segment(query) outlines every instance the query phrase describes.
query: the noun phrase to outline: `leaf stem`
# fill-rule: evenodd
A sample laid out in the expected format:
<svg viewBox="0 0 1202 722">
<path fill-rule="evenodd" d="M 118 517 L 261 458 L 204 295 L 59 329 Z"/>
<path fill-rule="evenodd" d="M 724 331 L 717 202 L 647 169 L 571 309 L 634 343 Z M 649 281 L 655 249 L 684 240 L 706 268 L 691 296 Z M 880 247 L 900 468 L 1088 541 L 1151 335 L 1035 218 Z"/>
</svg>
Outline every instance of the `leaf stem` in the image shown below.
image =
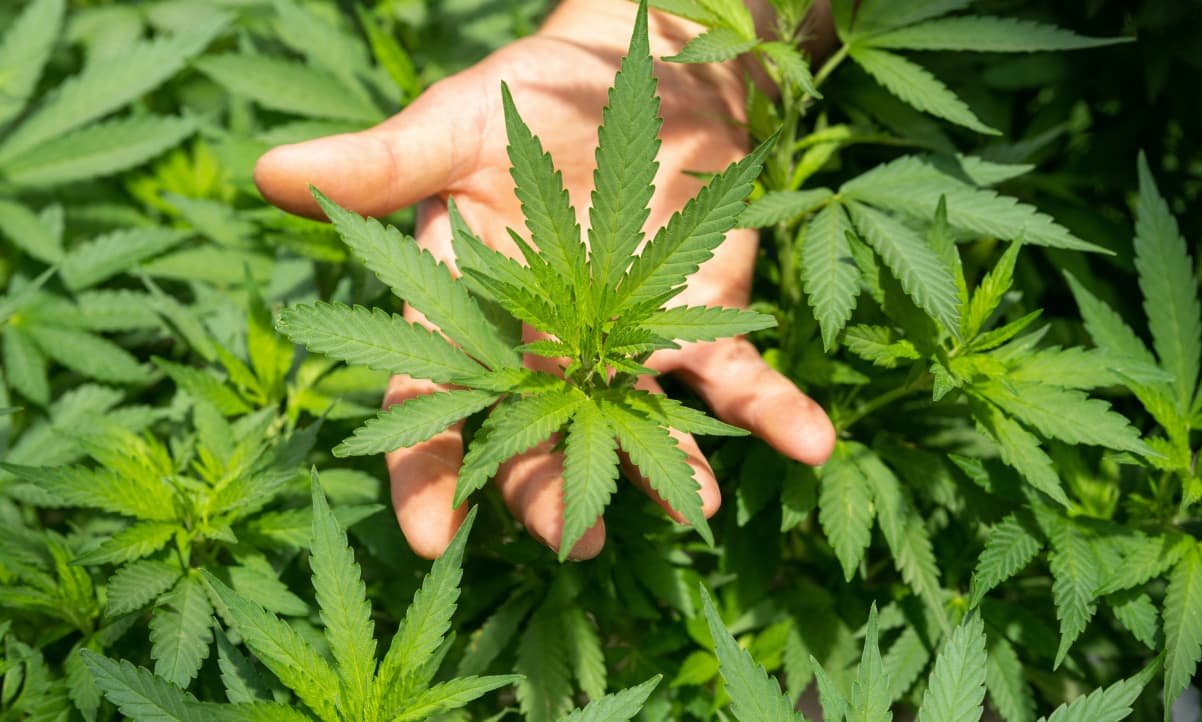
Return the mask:
<svg viewBox="0 0 1202 722">
<path fill-rule="evenodd" d="M 837 425 L 839 432 L 845 432 L 861 419 L 890 404 L 912 393 L 927 390 L 931 387 L 932 378 L 928 373 L 906 384 L 887 391 L 872 399 L 848 416 L 837 420 Z"/>
<path fill-rule="evenodd" d="M 814 86 L 819 87 L 848 55 L 850 48 L 850 44 L 843 44 L 839 49 L 825 61 L 819 71 L 814 77 Z"/>
</svg>

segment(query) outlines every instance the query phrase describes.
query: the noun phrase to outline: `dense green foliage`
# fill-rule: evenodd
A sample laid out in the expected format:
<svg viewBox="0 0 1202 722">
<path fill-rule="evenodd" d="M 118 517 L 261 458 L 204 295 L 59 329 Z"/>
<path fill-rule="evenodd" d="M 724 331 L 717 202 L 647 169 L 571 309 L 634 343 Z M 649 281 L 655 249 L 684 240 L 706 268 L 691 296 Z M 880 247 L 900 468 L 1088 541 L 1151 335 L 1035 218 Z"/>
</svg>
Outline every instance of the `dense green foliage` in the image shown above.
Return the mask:
<svg viewBox="0 0 1202 722">
<path fill-rule="evenodd" d="M 513 174 L 529 225 L 524 265 L 498 259 L 455 219 L 459 280 L 414 246 L 407 211 L 378 224 L 324 202 L 332 227 L 266 207 L 250 181 L 254 159 L 271 145 L 366 127 L 399 110 L 427 85 L 536 26 L 544 2 L 384 0 L 349 14 L 333 2 L 82 2 L 23 0 L 0 8 L 0 719 L 273 719 L 800 720 L 794 703 L 814 684 L 826 720 L 886 720 L 908 708 L 927 720 L 977 720 L 986 705 L 1005 721 L 1159 719 L 1194 676 L 1202 649 L 1202 482 L 1197 465 L 1202 412 L 1202 312 L 1198 293 L 1202 122 L 1184 97 L 1202 78 L 1197 4 L 1092 2 L 1065 4 L 900 0 L 833 3 L 842 47 L 813 68 L 792 42 L 808 1 L 778 0 L 780 39 L 763 41 L 738 1 L 662 0 L 652 3 L 710 27 L 672 62 L 709 62 L 742 56 L 762 64 L 777 91 L 748 91 L 749 129 L 759 149 L 720 175 L 637 255 L 660 128 L 643 25 L 615 83 L 601 139 L 587 251 L 550 159 L 505 95 Z M 815 470 L 785 459 L 750 436 L 705 441 L 727 501 L 710 528 L 666 427 L 726 433 L 680 388 L 674 401 L 637 394 L 630 385 L 653 349 L 748 332 L 767 358 L 830 411 L 841 439 L 830 462 Z M 432 565 L 409 552 L 390 514 L 381 451 L 415 443 L 468 416 L 475 431 L 459 493 L 478 505 L 446 555 Z M 565 429 L 567 538 L 577 538 L 607 506 L 608 546 L 595 561 L 568 565 L 522 532 L 484 484 L 501 460 Z M 734 224 L 764 229 L 752 311 L 659 308 Z M 617 442 L 696 528 L 706 543 L 616 477 Z M 462 386 L 376 414 L 389 370 Z M 518 367 L 519 351 L 566 359 L 564 380 Z M 446 337 L 400 320 L 401 298 L 421 309 Z M 549 339 L 519 347 L 513 320 L 545 330 Z"/>
</svg>

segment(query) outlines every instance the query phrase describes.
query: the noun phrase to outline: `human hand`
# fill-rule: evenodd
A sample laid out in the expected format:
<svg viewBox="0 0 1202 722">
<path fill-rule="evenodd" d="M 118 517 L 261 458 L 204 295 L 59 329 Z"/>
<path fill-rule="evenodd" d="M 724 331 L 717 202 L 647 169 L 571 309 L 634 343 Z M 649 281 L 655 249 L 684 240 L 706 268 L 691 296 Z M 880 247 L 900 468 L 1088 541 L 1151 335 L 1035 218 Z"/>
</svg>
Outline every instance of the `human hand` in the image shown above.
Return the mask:
<svg viewBox="0 0 1202 722">
<path fill-rule="evenodd" d="M 610 84 L 633 26 L 634 6 L 627 3 L 567 0 L 537 34 L 511 44 L 467 70 L 434 85 L 403 112 L 373 129 L 274 149 L 258 161 L 255 178 L 265 198 L 287 210 L 318 218 L 321 212 L 307 189 L 312 183 L 339 204 L 366 215 L 382 215 L 418 203 L 417 243 L 455 269 L 446 199 L 453 196 L 466 221 L 487 244 L 513 257 L 519 252 L 504 229 L 524 227 L 510 175 L 499 85 L 507 81 L 519 111 L 555 160 L 586 227 L 588 195 L 592 188 L 597 128 Z M 824 412 L 782 375 L 770 368 L 746 339 L 730 338 L 715 342 L 686 344 L 679 350 L 656 352 L 646 364 L 660 372 L 677 372 L 724 421 L 748 429 L 791 458 L 810 464 L 823 463 L 834 446 L 834 430 Z M 656 64 L 663 122 L 656 187 L 646 228 L 658 228 L 700 188 L 700 182 L 683 171 L 717 172 L 747 153 L 748 138 L 736 121 L 743 118 L 744 86 L 739 66 Z M 463 454 L 462 423 L 425 442 L 388 454 L 392 496 L 399 524 L 414 551 L 429 558 L 441 554 L 462 521 L 467 506 L 452 510 L 452 499 Z M 563 526 L 562 459 L 549 440 L 501 465 L 495 479 L 510 511 L 542 542 L 557 549 Z M 691 305 L 747 306 L 757 243 L 754 231 L 734 230 L 672 303 Z M 704 515 L 716 512 L 721 496 L 714 475 L 692 436 L 674 433 L 699 483 Z M 670 55 L 698 32 L 697 26 L 653 12 L 649 24 L 653 56 Z M 398 376 L 391 380 L 384 402 L 386 407 L 439 389 L 434 383 Z M 604 522 L 600 518 L 572 549 L 573 559 L 594 557 L 604 544 Z M 676 519 L 682 521 L 627 462 L 627 474 Z M 648 376 L 639 385 L 657 393 L 659 385 Z M 405 308 L 408 320 L 427 323 L 414 309 Z M 548 360 L 527 357 L 533 366 Z"/>
</svg>

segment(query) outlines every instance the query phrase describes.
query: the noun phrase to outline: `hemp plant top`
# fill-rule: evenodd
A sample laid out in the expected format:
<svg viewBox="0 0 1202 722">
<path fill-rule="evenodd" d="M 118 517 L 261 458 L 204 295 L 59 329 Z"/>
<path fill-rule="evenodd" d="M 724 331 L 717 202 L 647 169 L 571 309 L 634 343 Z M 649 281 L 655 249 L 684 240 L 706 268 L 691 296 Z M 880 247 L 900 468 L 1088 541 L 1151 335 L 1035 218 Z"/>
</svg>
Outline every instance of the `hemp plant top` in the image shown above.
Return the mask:
<svg viewBox="0 0 1202 722">
<path fill-rule="evenodd" d="M 655 373 L 643 364 L 654 351 L 775 326 L 773 316 L 733 308 L 690 306 L 665 307 L 736 224 L 771 142 L 716 175 L 636 253 L 643 243 L 661 124 L 644 4 L 640 8 L 629 50 L 614 80 L 599 132 L 587 245 L 559 171 L 520 116 L 507 87 L 502 86 L 509 159 L 529 236 L 508 229 L 526 263 L 506 257 L 483 244 L 467 225 L 451 200 L 449 208 L 459 279 L 402 232 L 344 210 L 314 189 L 316 198 L 354 254 L 388 286 L 441 330 L 437 334 L 382 310 L 320 302 L 285 310 L 278 329 L 313 350 L 342 360 L 458 387 L 407 401 L 380 413 L 334 450 L 338 456 L 374 454 L 420 443 L 460 420 L 492 407 L 466 451 L 454 499 L 457 506 L 489 480 L 501 463 L 559 432 L 564 456 L 564 527 L 559 555 L 562 560 L 604 510 L 616 488 L 619 445 L 662 498 L 712 544 L 693 472 L 667 428 L 693 433 L 739 435 L 746 433 L 668 398 L 634 388 L 637 376 Z M 561 376 L 524 368 L 522 353 L 566 360 Z M 545 337 L 525 345 L 512 332 L 515 320 L 533 327 Z"/>
</svg>

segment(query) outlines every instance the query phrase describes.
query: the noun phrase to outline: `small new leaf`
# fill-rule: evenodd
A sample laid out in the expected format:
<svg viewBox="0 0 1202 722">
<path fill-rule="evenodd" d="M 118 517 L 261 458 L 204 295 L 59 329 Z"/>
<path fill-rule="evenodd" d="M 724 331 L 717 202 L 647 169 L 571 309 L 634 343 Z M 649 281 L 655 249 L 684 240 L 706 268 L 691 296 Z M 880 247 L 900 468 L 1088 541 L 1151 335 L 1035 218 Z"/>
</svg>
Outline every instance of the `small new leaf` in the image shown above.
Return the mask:
<svg viewBox="0 0 1202 722">
<path fill-rule="evenodd" d="M 989 534 L 971 580 L 970 607 L 975 607 L 988 592 L 1023 569 L 1044 546 L 1034 522 L 1022 514 L 1010 514 L 997 524 Z"/>
<path fill-rule="evenodd" d="M 1012 284 L 1014 269 L 1021 243 L 1015 242 L 1009 247 L 995 266 L 981 281 L 972 296 L 966 317 L 962 319 L 964 337 L 970 339 L 976 336 L 997 308 L 1003 296 Z"/>
</svg>

